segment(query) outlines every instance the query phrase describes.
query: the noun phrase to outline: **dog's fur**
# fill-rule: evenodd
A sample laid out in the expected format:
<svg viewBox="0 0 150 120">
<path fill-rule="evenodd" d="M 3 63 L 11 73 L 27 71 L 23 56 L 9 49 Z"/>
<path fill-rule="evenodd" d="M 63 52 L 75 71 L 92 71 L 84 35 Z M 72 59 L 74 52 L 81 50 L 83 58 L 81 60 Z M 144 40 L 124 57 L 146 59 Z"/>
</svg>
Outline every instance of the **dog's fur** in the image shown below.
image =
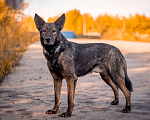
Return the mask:
<svg viewBox="0 0 150 120">
<path fill-rule="evenodd" d="M 118 87 L 122 90 L 125 96 L 126 100 L 126 107 L 121 111 L 125 113 L 126 113 L 130 112 L 131 108 L 130 101 L 132 88 L 132 84 L 127 74 L 127 67 L 125 59 L 121 53 L 120 50 L 115 47 L 111 45 L 101 43 L 85 44 L 79 44 L 67 41 L 67 39 L 62 35 L 61 31 L 64 25 L 65 21 L 65 14 L 64 14 L 60 17 L 53 23 L 45 23 L 45 22 L 41 17 L 36 14 L 34 18 L 36 26 L 40 33 L 40 40 L 43 47 L 43 52 L 47 60 L 47 64 L 51 74 L 53 76 L 54 82 L 55 100 L 55 104 L 53 109 L 46 112 L 48 114 L 56 114 L 59 108 L 60 102 L 60 97 L 62 81 L 64 79 L 66 79 L 67 83 L 68 93 L 68 107 L 67 111 L 59 115 L 59 116 L 64 117 L 69 117 L 72 115 L 73 107 L 74 107 L 75 89 L 78 77 L 85 75 L 90 72 L 95 72 L 99 73 L 104 81 L 113 89 L 115 97 L 114 101 L 111 102 L 112 105 L 117 105 L 119 102 L 119 98 Z"/>
</svg>

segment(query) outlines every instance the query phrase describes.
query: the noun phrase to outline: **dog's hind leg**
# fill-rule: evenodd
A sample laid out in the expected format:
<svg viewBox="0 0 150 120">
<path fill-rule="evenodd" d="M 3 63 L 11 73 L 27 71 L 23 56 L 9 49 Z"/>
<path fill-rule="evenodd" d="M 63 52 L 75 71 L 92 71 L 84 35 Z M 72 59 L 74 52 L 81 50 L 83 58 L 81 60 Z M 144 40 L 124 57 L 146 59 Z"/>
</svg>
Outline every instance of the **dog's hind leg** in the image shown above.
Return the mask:
<svg viewBox="0 0 150 120">
<path fill-rule="evenodd" d="M 111 102 L 111 105 L 117 105 L 119 102 L 119 94 L 117 85 L 114 83 L 107 72 L 107 71 L 104 67 L 104 69 L 100 74 L 102 78 L 112 89 L 114 93 L 115 98 L 114 101 Z"/>
<path fill-rule="evenodd" d="M 54 86 L 55 98 L 55 102 L 54 106 L 52 110 L 49 110 L 45 113 L 48 114 L 56 114 L 59 108 L 60 102 L 61 86 L 62 86 L 62 77 L 59 76 L 55 73 L 51 71 L 51 75 L 53 76 L 54 82 Z"/>
<path fill-rule="evenodd" d="M 117 77 L 116 80 L 116 82 L 118 86 L 123 92 L 125 96 L 126 100 L 126 107 L 121 111 L 124 113 L 129 113 L 131 109 L 131 99 L 130 101 L 131 97 L 131 93 L 127 88 L 124 81 L 121 77 Z"/>
<path fill-rule="evenodd" d="M 109 70 L 109 74 L 111 78 L 117 86 L 121 89 L 125 96 L 126 100 L 126 106 L 122 111 L 122 112 L 127 113 L 129 113 L 131 109 L 131 92 L 130 92 L 132 89 L 132 84 L 130 80 L 128 79 L 126 70 L 127 68 L 126 69 L 126 64 L 125 60 L 123 56 L 118 54 L 117 56 L 117 54 L 113 54 L 114 56 L 115 57 L 111 56 L 108 66 Z"/>
</svg>

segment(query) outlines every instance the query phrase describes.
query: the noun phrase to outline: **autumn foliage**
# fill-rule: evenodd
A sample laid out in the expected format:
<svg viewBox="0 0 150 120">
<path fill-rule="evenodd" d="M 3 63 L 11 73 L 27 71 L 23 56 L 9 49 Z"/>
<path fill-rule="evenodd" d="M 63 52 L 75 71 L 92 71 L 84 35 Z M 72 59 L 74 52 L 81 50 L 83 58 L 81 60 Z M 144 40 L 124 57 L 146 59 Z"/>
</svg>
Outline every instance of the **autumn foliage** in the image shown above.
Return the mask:
<svg viewBox="0 0 150 120">
<path fill-rule="evenodd" d="M 141 41 L 145 41 L 150 42 L 150 18 L 146 17 L 145 15 L 141 15 L 137 14 L 133 16 L 131 14 L 128 18 L 126 17 L 122 17 L 117 15 L 115 16 L 107 15 L 109 14 L 100 15 L 95 18 L 94 18 L 89 14 L 87 13 L 82 15 L 79 10 L 75 9 L 74 10 L 68 11 L 66 14 L 66 20 L 63 31 L 64 30 L 69 31 L 73 31 L 77 34 L 83 34 L 84 32 L 84 26 L 86 26 L 85 29 L 86 33 L 97 32 L 101 35 L 101 38 L 106 39 L 119 39 L 124 40 Z M 49 17 L 48 19 L 48 22 L 53 22 L 59 17 L 57 16 L 53 17 Z"/>
</svg>

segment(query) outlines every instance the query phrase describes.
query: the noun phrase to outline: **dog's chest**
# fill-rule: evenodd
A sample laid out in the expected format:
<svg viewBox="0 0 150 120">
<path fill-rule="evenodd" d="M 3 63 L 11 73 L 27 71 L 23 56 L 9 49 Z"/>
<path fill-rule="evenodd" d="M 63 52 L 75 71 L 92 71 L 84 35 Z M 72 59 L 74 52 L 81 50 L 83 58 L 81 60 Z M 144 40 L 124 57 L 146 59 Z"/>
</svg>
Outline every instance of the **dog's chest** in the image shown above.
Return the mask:
<svg viewBox="0 0 150 120">
<path fill-rule="evenodd" d="M 56 58 L 52 58 L 54 59 L 50 59 L 49 62 L 50 63 L 48 67 L 49 67 L 49 69 L 53 71 L 57 71 L 57 73 L 60 69 L 60 65 L 58 63 L 58 59 Z"/>
</svg>

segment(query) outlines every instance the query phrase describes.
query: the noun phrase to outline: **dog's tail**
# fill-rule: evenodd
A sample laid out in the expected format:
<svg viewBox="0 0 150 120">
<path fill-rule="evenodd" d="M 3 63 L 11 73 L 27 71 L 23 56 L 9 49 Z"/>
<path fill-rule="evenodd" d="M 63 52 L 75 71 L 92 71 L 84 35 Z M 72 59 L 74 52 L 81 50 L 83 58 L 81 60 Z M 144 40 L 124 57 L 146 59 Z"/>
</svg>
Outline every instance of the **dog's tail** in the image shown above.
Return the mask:
<svg viewBox="0 0 150 120">
<path fill-rule="evenodd" d="M 128 90 L 131 92 L 133 91 L 132 83 L 128 76 L 127 71 L 127 65 L 125 59 L 123 59 L 124 70 L 125 76 L 125 84 Z"/>
<path fill-rule="evenodd" d="M 127 67 L 124 69 L 125 73 L 125 84 L 128 90 L 131 92 L 133 91 L 132 83 L 128 76 L 127 71 Z"/>
<path fill-rule="evenodd" d="M 128 90 L 131 92 L 133 91 L 132 83 L 129 78 L 127 74 L 126 73 L 125 80 L 125 84 Z"/>
</svg>

